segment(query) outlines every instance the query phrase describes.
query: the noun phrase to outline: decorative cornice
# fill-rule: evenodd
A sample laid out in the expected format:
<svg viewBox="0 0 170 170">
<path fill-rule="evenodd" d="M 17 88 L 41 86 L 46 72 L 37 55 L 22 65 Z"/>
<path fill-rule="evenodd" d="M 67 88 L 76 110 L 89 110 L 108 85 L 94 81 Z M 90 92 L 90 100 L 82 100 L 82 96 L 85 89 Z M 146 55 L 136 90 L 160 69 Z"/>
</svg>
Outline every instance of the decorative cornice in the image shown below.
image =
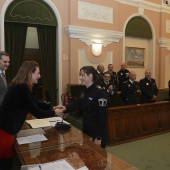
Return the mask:
<svg viewBox="0 0 170 170">
<path fill-rule="evenodd" d="M 168 50 L 170 51 L 170 39 L 163 38 L 159 38 L 158 41 L 158 42 L 160 46 L 160 47 L 164 47 Z"/>
<path fill-rule="evenodd" d="M 93 41 L 94 42 L 102 43 L 103 47 L 105 47 L 109 44 L 113 43 L 114 42 L 119 42 L 120 40 L 123 36 L 124 35 L 123 32 L 110 31 L 110 30 L 97 29 L 84 27 L 81 27 L 69 25 L 66 27 L 66 31 L 70 39 L 71 38 L 76 38 L 80 40 L 86 44 L 87 45 L 92 45 Z"/>
<path fill-rule="evenodd" d="M 135 6 L 139 8 L 142 8 L 147 9 L 152 11 L 161 12 L 170 13 L 170 7 L 168 6 L 164 3 L 160 4 L 162 5 L 158 4 L 149 2 L 142 0 L 116 0 L 117 2 L 128 5 Z"/>
</svg>

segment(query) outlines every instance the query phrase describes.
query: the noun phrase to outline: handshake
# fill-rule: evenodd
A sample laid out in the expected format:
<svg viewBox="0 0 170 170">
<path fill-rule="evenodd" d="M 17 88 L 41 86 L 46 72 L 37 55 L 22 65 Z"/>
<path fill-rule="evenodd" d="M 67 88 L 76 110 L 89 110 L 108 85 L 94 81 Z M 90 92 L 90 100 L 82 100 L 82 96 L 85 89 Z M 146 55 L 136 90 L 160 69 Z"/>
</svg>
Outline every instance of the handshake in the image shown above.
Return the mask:
<svg viewBox="0 0 170 170">
<path fill-rule="evenodd" d="M 65 112 L 66 108 L 65 106 L 59 105 L 58 106 L 54 106 L 53 109 L 55 111 L 55 115 L 61 117 L 63 117 L 63 113 Z"/>
</svg>

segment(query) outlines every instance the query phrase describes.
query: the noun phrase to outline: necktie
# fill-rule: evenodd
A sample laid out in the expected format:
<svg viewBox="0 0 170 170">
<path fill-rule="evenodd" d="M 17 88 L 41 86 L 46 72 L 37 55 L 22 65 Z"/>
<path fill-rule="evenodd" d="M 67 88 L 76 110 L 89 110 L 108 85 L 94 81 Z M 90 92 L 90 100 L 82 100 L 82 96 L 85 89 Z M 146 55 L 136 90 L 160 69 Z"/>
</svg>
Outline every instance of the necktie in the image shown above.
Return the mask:
<svg viewBox="0 0 170 170">
<path fill-rule="evenodd" d="M 6 87 L 7 87 L 7 85 L 6 78 L 4 73 L 1 73 L 2 78 Z"/>
</svg>

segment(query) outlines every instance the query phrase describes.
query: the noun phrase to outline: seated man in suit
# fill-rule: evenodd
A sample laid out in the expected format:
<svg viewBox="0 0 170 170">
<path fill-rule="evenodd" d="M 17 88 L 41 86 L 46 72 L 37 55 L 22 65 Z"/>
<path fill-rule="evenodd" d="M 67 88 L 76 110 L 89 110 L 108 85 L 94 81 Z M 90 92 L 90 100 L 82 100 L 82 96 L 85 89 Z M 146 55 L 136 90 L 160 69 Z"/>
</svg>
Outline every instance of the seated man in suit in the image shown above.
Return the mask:
<svg viewBox="0 0 170 170">
<path fill-rule="evenodd" d="M 107 73 L 110 73 L 111 77 L 111 78 L 110 82 L 114 82 L 116 86 L 117 84 L 117 76 L 116 72 L 113 71 L 113 64 L 109 64 L 108 66 L 108 70 Z"/>
<path fill-rule="evenodd" d="M 108 95 L 108 107 L 110 107 L 114 106 L 114 95 L 115 95 L 117 94 L 116 87 L 114 83 L 115 82 L 110 82 L 111 78 L 111 75 L 107 72 L 105 72 L 103 78 L 103 80 L 100 85 L 103 89 L 105 89 Z"/>
</svg>

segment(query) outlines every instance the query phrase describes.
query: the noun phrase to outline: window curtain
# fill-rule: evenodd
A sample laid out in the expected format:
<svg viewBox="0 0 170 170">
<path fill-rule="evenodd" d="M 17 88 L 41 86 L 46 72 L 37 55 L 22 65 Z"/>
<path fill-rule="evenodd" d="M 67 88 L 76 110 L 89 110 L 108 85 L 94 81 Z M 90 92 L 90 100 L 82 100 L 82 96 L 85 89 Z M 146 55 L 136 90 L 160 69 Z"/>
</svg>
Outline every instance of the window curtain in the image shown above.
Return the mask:
<svg viewBox="0 0 170 170">
<path fill-rule="evenodd" d="M 55 105 L 57 104 L 57 100 L 56 98 L 57 94 L 56 81 L 56 28 L 55 26 L 51 26 L 39 25 L 37 27 L 38 39 L 40 52 L 42 63 L 43 69 L 42 67 L 44 74 L 44 78 L 43 76 L 44 81 L 43 83 L 45 86 L 46 93 L 49 94 L 51 103 Z"/>
<path fill-rule="evenodd" d="M 9 53 L 10 57 L 10 67 L 9 65 L 7 72 L 6 70 L 7 79 L 8 83 L 15 77 L 21 65 L 24 51 L 25 47 L 26 36 L 27 30 L 27 24 L 21 23 L 23 24 L 19 23 L 9 22 L 5 22 L 5 51 Z"/>
</svg>

